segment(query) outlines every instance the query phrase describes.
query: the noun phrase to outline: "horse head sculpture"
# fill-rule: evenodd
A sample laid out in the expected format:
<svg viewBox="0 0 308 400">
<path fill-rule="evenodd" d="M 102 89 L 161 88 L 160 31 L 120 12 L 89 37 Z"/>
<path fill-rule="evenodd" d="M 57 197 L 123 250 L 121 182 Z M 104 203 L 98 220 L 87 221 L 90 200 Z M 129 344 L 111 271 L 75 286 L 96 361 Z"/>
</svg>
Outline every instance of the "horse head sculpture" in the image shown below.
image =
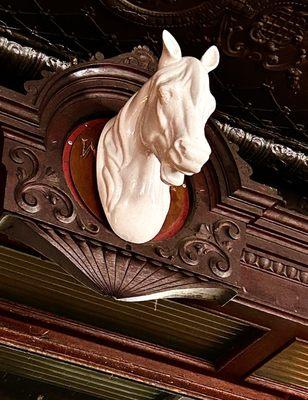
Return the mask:
<svg viewBox="0 0 308 400">
<path fill-rule="evenodd" d="M 170 185 L 178 186 L 183 184 L 185 175 L 197 174 L 210 156 L 211 150 L 204 134 L 204 125 L 216 107 L 215 97 L 210 93 L 208 73 L 218 65 L 219 59 L 218 49 L 214 46 L 210 47 L 202 57 L 201 61 L 193 57 L 182 57 L 180 48 L 174 37 L 169 32 L 163 31 L 163 50 L 159 62 L 157 71 L 144 85 L 104 127 L 99 140 L 97 152 L 97 179 L 99 195 L 108 221 L 114 232 L 123 239 L 135 243 L 142 243 L 153 239 L 161 229 L 170 206 Z"/>
</svg>

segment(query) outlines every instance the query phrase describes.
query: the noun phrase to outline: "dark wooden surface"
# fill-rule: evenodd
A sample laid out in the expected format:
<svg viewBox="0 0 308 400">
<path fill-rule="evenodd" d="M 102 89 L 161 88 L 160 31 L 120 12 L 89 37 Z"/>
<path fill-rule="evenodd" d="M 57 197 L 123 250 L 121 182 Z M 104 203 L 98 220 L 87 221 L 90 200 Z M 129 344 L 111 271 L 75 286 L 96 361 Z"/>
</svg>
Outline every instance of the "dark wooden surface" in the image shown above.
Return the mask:
<svg viewBox="0 0 308 400">
<path fill-rule="evenodd" d="M 62 153 L 68 136 L 76 126 L 100 112 L 101 117 L 110 117 L 147 78 L 146 71 L 126 64 L 122 60 L 78 66 L 40 81 L 33 82 L 28 97 L 3 90 L 2 115 L 2 128 L 4 135 L 3 162 L 7 172 L 4 206 L 4 210 L 30 219 L 37 225 L 38 234 L 46 238 L 46 223 L 57 229 L 52 234 L 59 247 L 62 233 L 69 240 L 71 233 L 118 247 L 154 260 L 159 263 L 175 265 L 201 279 L 218 281 L 238 292 L 240 296 L 297 315 L 307 315 L 307 307 L 304 296 L 308 275 L 305 269 L 307 258 L 307 218 L 284 208 L 281 198 L 269 187 L 253 182 L 250 178 L 250 169 L 238 156 L 234 148 L 229 145 L 217 127 L 209 123 L 206 134 L 213 149 L 213 154 L 201 173 L 189 180 L 193 199 L 187 220 L 181 231 L 167 241 L 153 242 L 140 246 L 126 243 L 115 236 L 105 224 L 98 220 L 74 198 L 64 178 L 62 167 Z M 82 250 L 78 239 L 75 243 L 76 254 Z M 295 287 L 298 296 L 292 296 Z"/>
<path fill-rule="evenodd" d="M 197 399 L 224 399 L 229 400 L 242 399 L 271 400 L 283 398 L 296 399 L 306 399 L 306 393 L 293 389 L 290 395 L 279 385 L 272 384 L 260 385 L 255 389 L 250 388 L 253 384 L 238 385 L 216 377 L 214 371 L 204 362 L 197 361 L 183 355 L 177 355 L 165 349 L 143 344 L 129 338 L 85 326 L 22 306 L 17 306 L 12 303 L 0 302 L 0 308 L 2 324 L 0 328 L 1 337 L 4 344 L 69 362 L 85 366 L 97 370 L 140 381 L 172 391 L 177 391 Z"/>
<path fill-rule="evenodd" d="M 186 393 L 197 398 L 215 397 L 225 399 L 248 398 L 265 399 L 286 397 L 305 398 L 301 388 L 288 389 L 249 375 L 296 338 L 307 339 L 307 239 L 308 225 L 306 216 L 292 211 L 285 206 L 281 198 L 272 188 L 255 182 L 250 178 L 251 168 L 238 156 L 236 147 L 228 143 L 220 127 L 210 120 L 205 132 L 213 150 L 211 158 L 201 172 L 189 180 L 191 194 L 190 211 L 183 228 L 170 239 L 153 241 L 143 245 L 135 245 L 122 241 L 111 232 L 109 227 L 74 196 L 63 172 L 63 150 L 70 134 L 81 124 L 96 118 L 110 118 L 149 77 L 149 73 L 137 64 L 128 64 L 126 55 L 119 59 L 80 65 L 29 84 L 27 96 L 1 88 L 0 120 L 3 137 L 2 178 L 5 183 L 1 229 L 12 239 L 17 239 L 59 263 L 70 273 L 89 287 L 112 296 L 122 294 L 120 288 L 124 278 L 133 282 L 129 295 L 158 292 L 162 282 L 177 288 L 187 285 L 218 288 L 225 294 L 232 293 L 223 299 L 230 300 L 235 293 L 236 298 L 225 305 L 211 305 L 215 311 L 256 324 L 269 331 L 259 340 L 224 360 L 216 371 L 188 356 L 178 358 L 168 350 L 141 345 L 132 339 L 107 335 L 91 340 L 101 334 L 96 330 L 15 305 L 2 303 L 2 343 L 38 352 L 46 351 L 54 357 L 64 357 L 71 362 L 81 362 L 86 365 Z M 48 342 L 34 334 L 35 330 L 42 331 L 42 324 L 53 324 Z M 146 284 L 134 280 L 143 264 L 146 265 Z M 105 280 L 107 276 L 114 278 L 107 289 Z M 194 307 L 203 307 L 202 302 L 195 302 Z M 101 270 L 99 276 L 95 267 Z"/>
<path fill-rule="evenodd" d="M 268 137 L 297 148 L 307 149 L 307 36 L 307 2 L 303 0 L 258 0 L 216 1 L 208 0 L 145 1 L 133 0 L 128 1 L 118 0 L 90 1 L 83 0 L 67 1 L 64 6 L 62 1 L 40 0 L 39 6 L 34 2 L 22 3 L 18 0 L 4 0 L 0 11 L 1 33 L 7 38 L 67 61 L 87 60 L 97 52 L 104 53 L 106 58 L 131 50 L 134 46 L 146 45 L 159 56 L 161 49 L 161 31 L 168 28 L 176 37 L 181 45 L 184 55 L 193 55 L 200 58 L 209 45 L 215 43 L 219 48 L 222 60 L 212 84 L 220 111 L 224 111 L 232 118 L 236 117 L 249 123 L 264 137 Z M 40 68 L 52 68 L 52 63 L 35 62 L 26 54 L 18 47 L 7 44 L 3 50 L 2 77 L 4 84 L 13 86 L 39 76 Z"/>
</svg>

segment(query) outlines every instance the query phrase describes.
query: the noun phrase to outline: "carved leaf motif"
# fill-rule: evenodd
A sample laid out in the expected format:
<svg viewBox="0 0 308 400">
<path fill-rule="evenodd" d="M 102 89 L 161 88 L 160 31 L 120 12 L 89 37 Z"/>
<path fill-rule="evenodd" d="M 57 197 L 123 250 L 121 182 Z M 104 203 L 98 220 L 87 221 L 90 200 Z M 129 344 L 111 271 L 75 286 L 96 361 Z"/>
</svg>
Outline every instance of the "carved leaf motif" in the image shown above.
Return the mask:
<svg viewBox="0 0 308 400">
<path fill-rule="evenodd" d="M 212 236 L 211 229 L 210 231 L 210 226 L 205 224 L 201 224 L 201 225 L 198 232 L 197 232 L 196 236 L 201 238 L 208 239 Z"/>
<path fill-rule="evenodd" d="M 240 230 L 237 224 L 228 220 L 220 220 L 211 225 L 202 224 L 194 236 L 184 238 L 179 243 L 176 249 L 170 250 L 159 247 L 155 250 L 161 257 L 168 258 L 173 258 L 178 255 L 182 261 L 188 265 L 195 266 L 206 261 L 209 267 L 214 274 L 223 278 L 230 276 L 232 270 L 228 254 L 232 252 L 233 248 L 233 242 L 240 238 Z"/>
<path fill-rule="evenodd" d="M 85 224 L 77 215 L 72 201 L 67 194 L 51 184 L 58 179 L 52 167 L 47 167 L 40 174 L 39 162 L 37 157 L 34 152 L 26 148 L 20 147 L 10 150 L 10 157 L 13 162 L 23 166 L 19 166 L 16 173 L 18 181 L 14 194 L 15 200 L 19 207 L 25 211 L 33 214 L 42 210 L 44 198 L 51 206 L 53 214 L 56 220 L 65 224 L 73 222 L 77 217 L 77 223 L 82 229 L 92 233 L 98 233 L 99 229 L 97 225 L 93 224 Z M 44 182 L 44 179 L 48 180 L 48 183 Z"/>
<path fill-rule="evenodd" d="M 127 56 L 123 61 L 123 63 L 128 64 L 138 65 L 142 68 L 149 71 L 150 72 L 155 72 L 157 68 L 157 60 L 155 56 L 147 46 L 139 46 L 134 48 L 130 55 Z"/>
</svg>

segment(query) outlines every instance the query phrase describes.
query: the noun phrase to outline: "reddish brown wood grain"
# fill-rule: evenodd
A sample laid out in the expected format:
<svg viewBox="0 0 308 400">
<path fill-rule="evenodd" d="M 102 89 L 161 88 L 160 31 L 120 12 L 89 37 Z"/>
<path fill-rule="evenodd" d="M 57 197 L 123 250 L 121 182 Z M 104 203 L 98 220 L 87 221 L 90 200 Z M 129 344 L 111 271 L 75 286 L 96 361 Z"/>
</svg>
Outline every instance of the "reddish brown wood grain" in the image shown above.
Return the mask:
<svg viewBox="0 0 308 400">
<path fill-rule="evenodd" d="M 274 385 L 260 390 L 245 387 L 245 382 L 241 385 L 225 381 L 214 377 L 214 371 L 207 363 L 182 354 L 105 331 L 80 324 L 26 307 L 7 302 L 1 301 L 0 306 L 1 325 L 0 330 L 0 343 L 87 367 L 143 382 L 200 399 L 241 400 L 271 400 L 283 398 L 283 391 Z M 301 393 L 293 392 L 293 399 L 304 399 Z"/>
<path fill-rule="evenodd" d="M 237 291 L 238 298 L 222 307 L 211 306 L 214 310 L 265 328 L 269 332 L 257 342 L 229 358 L 222 358 L 218 374 L 204 362 L 167 350 L 101 331 L 15 305 L 3 303 L 0 332 L 2 343 L 113 373 L 171 389 L 199 398 L 243 399 L 306 398 L 298 391 L 291 392 L 280 385 L 262 382 L 250 376 L 248 383 L 243 383 L 243 379 L 295 337 L 307 338 L 307 233 L 308 220 L 304 214 L 300 215 L 285 207 L 280 196 L 271 188 L 252 181 L 250 168 L 238 155 L 236 149 L 228 143 L 219 128 L 210 121 L 205 133 L 213 150 L 210 160 L 200 173 L 190 179 L 191 193 L 189 215 L 181 229 L 171 238 L 140 245 L 129 244 L 114 235 L 103 221 L 94 187 L 93 160 L 91 164 L 80 164 L 80 153 L 86 151 L 83 161 L 87 163 L 93 151 L 76 144 L 76 153 L 71 159 L 67 150 L 63 171 L 63 149 L 68 145 L 69 135 L 79 126 L 96 117 L 109 118 L 119 110 L 125 102 L 150 77 L 146 71 L 126 63 L 104 60 L 103 62 L 85 63 L 32 84 L 31 93 L 27 96 L 1 88 L 0 118 L 4 139 L 1 176 L 4 187 L 3 212 L 28 221 L 34 235 L 35 229 L 44 231 L 46 235 L 37 235 L 33 247 L 44 254 L 47 247 L 51 258 L 61 264 L 65 255 L 75 258 L 75 264 L 70 266 L 70 272 L 92 288 L 94 280 L 86 276 L 87 264 L 81 262 L 81 244 L 112 246 L 118 250 L 131 252 L 132 257 L 146 258 L 152 269 L 159 268 L 160 279 L 165 279 L 164 269 L 189 276 L 194 280 L 212 281 Z M 188 191 L 179 194 L 173 214 L 179 215 L 185 207 L 180 207 Z M 75 173 L 74 179 L 64 179 L 68 168 Z M 209 253 L 220 256 L 220 264 L 208 258 Z M 89 138 L 97 138 L 97 131 L 89 130 Z M 205 307 L 204 303 L 189 303 L 195 307 Z M 76 254 L 71 254 L 73 237 Z M 47 329 L 49 333 L 48 339 L 42 335 Z M 246 388 L 252 383 L 256 391 Z M 176 217 L 171 214 L 172 225 Z"/>
</svg>

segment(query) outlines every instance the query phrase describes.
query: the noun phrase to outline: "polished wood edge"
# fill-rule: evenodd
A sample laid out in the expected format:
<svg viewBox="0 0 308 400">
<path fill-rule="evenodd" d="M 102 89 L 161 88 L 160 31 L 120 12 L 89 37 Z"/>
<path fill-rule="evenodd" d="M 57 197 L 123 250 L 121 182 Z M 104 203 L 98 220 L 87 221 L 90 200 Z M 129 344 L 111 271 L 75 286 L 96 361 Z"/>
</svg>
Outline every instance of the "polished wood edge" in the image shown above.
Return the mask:
<svg viewBox="0 0 308 400">
<path fill-rule="evenodd" d="M 254 389 L 244 382 L 240 384 L 225 381 L 214 376 L 213 368 L 203 361 L 166 349 L 106 331 L 81 324 L 24 306 L 6 301 L 0 301 L 1 324 L 0 329 L 0 344 L 46 356 L 100 371 L 110 373 L 180 393 L 200 399 L 212 399 L 233 400 L 246 399 L 267 400 L 280 399 L 286 388 L 274 384 L 270 387 L 258 386 L 253 380 Z M 292 394 L 296 400 L 303 398 L 300 392 L 293 390 Z"/>
<path fill-rule="evenodd" d="M 251 376 L 246 379 L 247 384 L 248 382 L 252 388 L 264 388 L 270 389 L 281 390 L 284 394 L 284 398 L 296 399 L 296 398 L 300 399 L 304 399 L 306 400 L 308 396 L 308 390 L 305 390 L 295 386 L 288 384 L 288 386 L 267 379 L 256 376 Z M 291 396 L 289 397 L 286 396 Z"/>
<path fill-rule="evenodd" d="M 76 251 L 80 250 L 80 242 L 106 244 L 145 257 L 158 267 L 167 266 L 197 278 L 221 283 L 237 291 L 238 295 L 259 305 L 270 306 L 275 301 L 274 308 L 289 314 L 308 317 L 308 306 L 304 300 L 308 279 L 308 273 L 305 269 L 307 256 L 307 217 L 283 208 L 281 197 L 270 187 L 253 182 L 250 178 L 252 170 L 239 156 L 234 145 L 230 144 L 217 126 L 210 120 L 206 127 L 206 134 L 213 150 L 212 156 L 200 173 L 191 178 L 194 199 L 191 212 L 182 230 L 171 239 L 157 243 L 150 242 L 142 245 L 129 244 L 116 236 L 109 229 L 94 218 L 86 209 L 75 202 L 64 178 L 62 163 L 62 152 L 67 135 L 79 124 L 98 114 L 107 117 L 118 111 L 125 102 L 149 78 L 149 72 L 124 64 L 106 60 L 76 65 L 61 72 L 30 83 L 28 96 L 12 95 L 12 91 L 1 89 L 3 103 L 0 107 L 5 117 L 1 125 L 4 135 L 3 163 L 7 177 L 5 186 L 4 211 L 32 221 L 34 225 L 45 225 L 39 229 L 54 230 L 59 245 L 61 235 L 76 239 Z M 85 272 L 90 272 L 82 265 Z"/>
</svg>

